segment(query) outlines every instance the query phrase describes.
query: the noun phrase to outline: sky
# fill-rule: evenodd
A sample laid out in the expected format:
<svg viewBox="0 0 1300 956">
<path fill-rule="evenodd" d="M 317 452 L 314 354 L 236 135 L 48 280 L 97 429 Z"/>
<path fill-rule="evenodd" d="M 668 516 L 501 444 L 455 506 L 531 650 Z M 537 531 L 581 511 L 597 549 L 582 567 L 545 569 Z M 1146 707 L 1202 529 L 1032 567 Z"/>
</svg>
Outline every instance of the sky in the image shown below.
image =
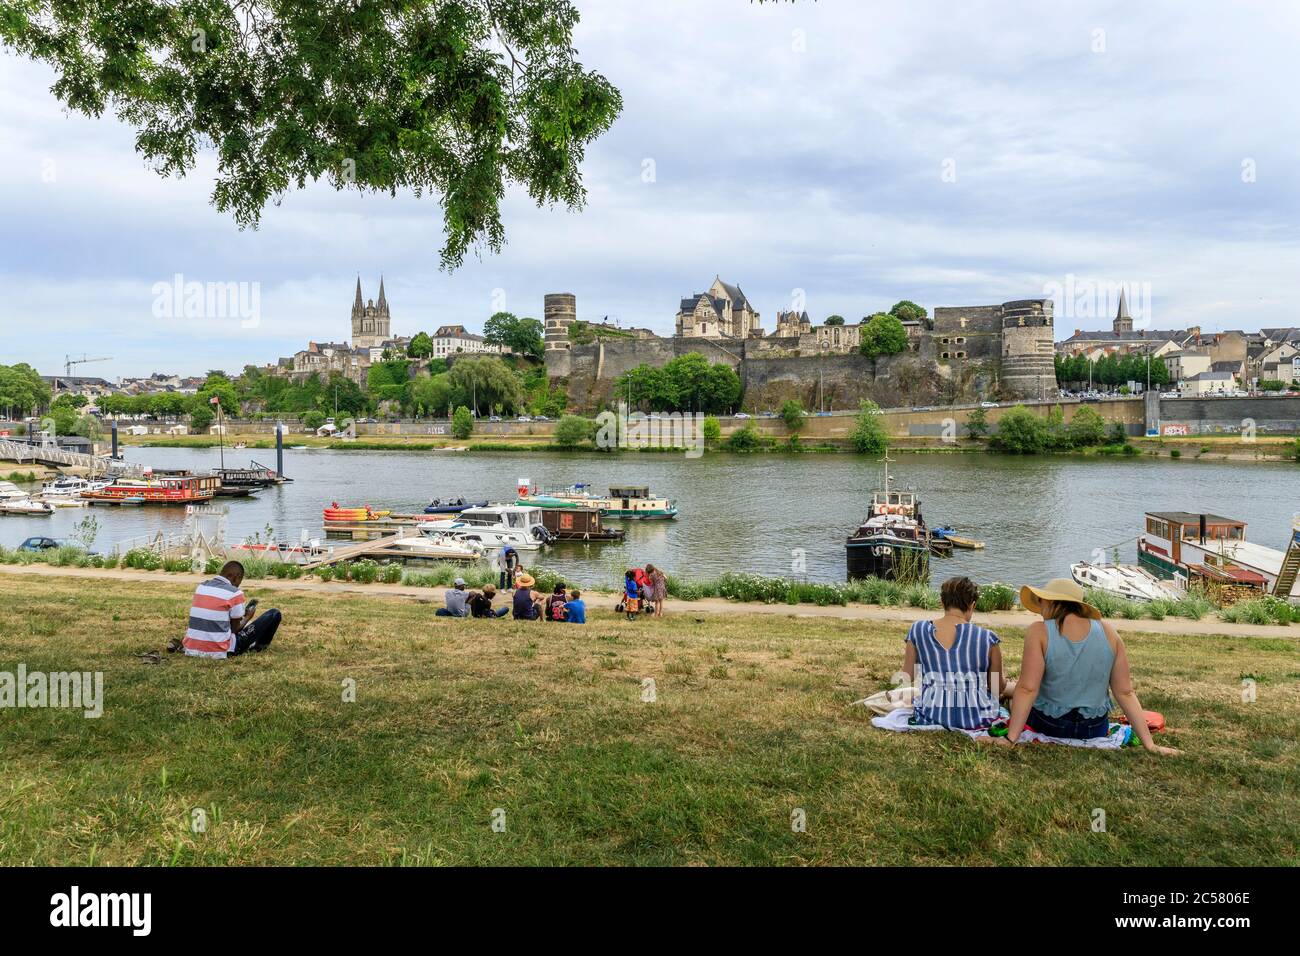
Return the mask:
<svg viewBox="0 0 1300 956">
<path fill-rule="evenodd" d="M 356 277 L 372 299 L 383 275 L 396 335 L 460 323 L 476 332 L 497 308 L 541 319 L 545 292 L 573 292 L 580 318 L 646 327 L 670 335 L 680 298 L 706 289 L 716 275 L 741 286 L 771 332 L 778 309 L 806 308 L 815 322 L 837 313 L 852 322 L 906 297 L 928 308 L 1055 297 L 1057 336 L 1109 326 L 1121 285 L 1139 326 L 1212 330 L 1300 325 L 1300 114 L 1289 100 L 1300 79 L 1300 5 L 1292 3 L 962 2 L 827 0 L 758 5 L 742 0 L 579 0 L 582 19 L 573 39 L 582 63 L 607 75 L 625 97 L 621 118 L 587 152 L 584 209 L 538 208 L 520 191 L 509 192 L 503 209 L 507 243 L 500 255 L 483 250 L 453 272 L 440 270 L 441 212 L 436 199 L 337 192 L 322 182 L 267 207 L 260 228 L 243 231 L 210 204 L 213 163 L 208 156 L 184 179 L 161 179 L 134 151 L 132 130 L 111 116 L 93 119 L 70 113 L 50 94 L 50 69 L 0 50 L 0 364 L 28 361 L 45 374 L 61 373 L 65 355 L 109 358 L 73 370 L 106 378 L 265 364 L 315 341 L 345 341 Z M 256 322 L 229 316 L 157 316 L 157 288 L 181 281 L 234 283 L 258 304 Z"/>
</svg>

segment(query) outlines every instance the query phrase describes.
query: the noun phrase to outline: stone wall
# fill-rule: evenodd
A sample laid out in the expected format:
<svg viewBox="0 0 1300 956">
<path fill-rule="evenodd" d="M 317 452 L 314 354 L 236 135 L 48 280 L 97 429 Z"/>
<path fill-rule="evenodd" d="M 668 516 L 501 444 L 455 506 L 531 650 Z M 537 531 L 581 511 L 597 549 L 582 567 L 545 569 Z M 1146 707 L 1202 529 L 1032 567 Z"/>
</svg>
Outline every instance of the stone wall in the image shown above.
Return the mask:
<svg viewBox="0 0 1300 956">
<path fill-rule="evenodd" d="M 1167 436 L 1214 434 L 1241 435 L 1252 422 L 1258 434 L 1300 434 L 1300 396 L 1280 397 L 1228 398 L 1184 398 L 1159 400 L 1159 417 L 1157 422 L 1147 422 L 1148 426 L 1158 428 L 1160 434 Z"/>
</svg>

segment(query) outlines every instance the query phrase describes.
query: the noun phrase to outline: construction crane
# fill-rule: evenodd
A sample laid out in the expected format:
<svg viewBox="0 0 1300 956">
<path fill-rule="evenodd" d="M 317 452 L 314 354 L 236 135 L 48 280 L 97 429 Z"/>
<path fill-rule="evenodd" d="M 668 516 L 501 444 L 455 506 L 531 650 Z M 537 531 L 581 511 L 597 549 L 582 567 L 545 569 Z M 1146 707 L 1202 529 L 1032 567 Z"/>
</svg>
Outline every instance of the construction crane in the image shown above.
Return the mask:
<svg viewBox="0 0 1300 956">
<path fill-rule="evenodd" d="M 104 361 L 110 361 L 112 357 L 102 357 L 90 358 L 83 353 L 82 357 L 78 359 L 71 359 L 71 357 L 65 354 L 65 377 L 71 377 L 73 366 L 83 364 Z"/>
</svg>

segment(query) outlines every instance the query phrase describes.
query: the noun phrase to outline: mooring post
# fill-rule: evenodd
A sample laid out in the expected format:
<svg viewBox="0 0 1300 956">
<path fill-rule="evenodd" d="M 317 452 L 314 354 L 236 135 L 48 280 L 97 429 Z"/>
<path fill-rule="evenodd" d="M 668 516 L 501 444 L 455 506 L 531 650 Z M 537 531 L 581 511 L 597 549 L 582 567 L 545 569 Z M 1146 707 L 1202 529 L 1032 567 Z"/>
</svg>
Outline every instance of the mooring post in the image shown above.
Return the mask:
<svg viewBox="0 0 1300 956">
<path fill-rule="evenodd" d="M 276 427 L 276 445 L 277 477 L 284 478 L 283 459 L 283 422 L 277 422 Z"/>
<path fill-rule="evenodd" d="M 111 458 L 116 459 L 119 453 L 118 424 L 115 419 L 111 426 Z"/>
</svg>

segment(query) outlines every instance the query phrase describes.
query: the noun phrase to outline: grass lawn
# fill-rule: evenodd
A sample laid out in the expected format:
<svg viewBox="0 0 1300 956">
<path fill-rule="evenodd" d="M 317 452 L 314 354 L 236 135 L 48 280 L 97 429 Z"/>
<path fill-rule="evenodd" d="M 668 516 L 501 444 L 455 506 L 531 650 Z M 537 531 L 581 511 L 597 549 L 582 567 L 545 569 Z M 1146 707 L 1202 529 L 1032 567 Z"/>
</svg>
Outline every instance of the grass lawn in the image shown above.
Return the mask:
<svg viewBox="0 0 1300 956">
<path fill-rule="evenodd" d="M 664 622 L 627 622 L 600 611 L 588 626 L 434 619 L 431 604 L 375 597 L 293 594 L 252 586 L 263 607 L 280 606 L 287 618 L 271 652 L 220 662 L 166 655 L 159 666 L 134 659 L 179 634 L 190 597 L 186 585 L 0 577 L 0 671 L 104 671 L 104 716 L 54 709 L 0 710 L 0 864 L 1239 864 L 1295 864 L 1300 843 L 1300 641 L 1129 634 L 1130 655 L 1143 704 L 1165 714 L 1172 729 L 1160 739 L 1188 751 L 1181 759 L 1037 746 L 1010 751 L 980 747 L 955 734 L 895 734 L 875 730 L 852 701 L 884 686 L 900 662 L 904 624 L 692 614 L 683 604 Z M 1016 671 L 1022 635 L 1004 631 L 1004 651 Z M 207 832 L 190 831 L 194 807 L 207 808 Z M 656 680 L 658 701 L 641 702 L 643 677 Z M 1242 679 L 1257 681 L 1257 701 L 1241 702 Z M 1106 810 L 1106 833 L 1091 831 L 1093 808 Z M 806 813 L 806 832 L 791 831 L 796 808 Z M 349 677 L 357 683 L 355 703 L 341 700 Z M 505 832 L 492 830 L 495 809 L 504 809 Z"/>
</svg>

